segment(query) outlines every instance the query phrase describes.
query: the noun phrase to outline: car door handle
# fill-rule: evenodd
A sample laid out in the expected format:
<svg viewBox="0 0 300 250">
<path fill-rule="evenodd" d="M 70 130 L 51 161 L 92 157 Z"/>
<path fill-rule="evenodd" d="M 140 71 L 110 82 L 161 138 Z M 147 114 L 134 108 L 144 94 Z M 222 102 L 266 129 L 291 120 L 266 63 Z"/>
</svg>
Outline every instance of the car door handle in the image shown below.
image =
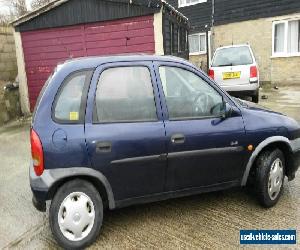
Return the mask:
<svg viewBox="0 0 300 250">
<path fill-rule="evenodd" d="M 185 136 L 182 134 L 176 134 L 171 137 L 171 142 L 174 144 L 183 144 L 185 141 Z"/>
<path fill-rule="evenodd" d="M 95 142 L 96 146 L 96 153 L 107 153 L 111 152 L 112 148 L 112 143 L 110 142 Z"/>
</svg>

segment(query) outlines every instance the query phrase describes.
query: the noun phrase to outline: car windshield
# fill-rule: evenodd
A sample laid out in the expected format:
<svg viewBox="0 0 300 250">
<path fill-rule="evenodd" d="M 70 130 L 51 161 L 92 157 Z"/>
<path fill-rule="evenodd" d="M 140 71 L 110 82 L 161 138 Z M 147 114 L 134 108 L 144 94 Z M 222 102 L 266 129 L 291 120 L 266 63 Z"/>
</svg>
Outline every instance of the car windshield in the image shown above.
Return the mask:
<svg viewBox="0 0 300 250">
<path fill-rule="evenodd" d="M 244 65 L 248 65 L 253 63 L 252 55 L 248 46 L 240 46 L 242 47 L 237 47 L 225 48 L 217 50 L 212 64 L 213 67 L 231 66 Z"/>
<path fill-rule="evenodd" d="M 243 107 L 248 107 L 247 103 L 246 103 L 242 100 L 240 98 L 232 97 L 232 100 L 233 98 L 236 102 L 237 103 Z"/>
</svg>

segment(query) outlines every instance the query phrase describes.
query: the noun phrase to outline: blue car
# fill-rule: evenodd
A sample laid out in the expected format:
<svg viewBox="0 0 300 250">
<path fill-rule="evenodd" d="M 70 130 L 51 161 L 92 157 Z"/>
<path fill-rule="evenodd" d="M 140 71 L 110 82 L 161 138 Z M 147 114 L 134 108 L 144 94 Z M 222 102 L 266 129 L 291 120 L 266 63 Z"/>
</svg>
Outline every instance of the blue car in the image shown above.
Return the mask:
<svg viewBox="0 0 300 250">
<path fill-rule="evenodd" d="M 276 204 L 282 193 L 284 179 L 293 180 L 300 163 L 300 126 L 296 121 L 284 115 L 261 108 L 251 103 L 232 98 L 205 74 L 187 61 L 174 57 L 136 55 L 131 56 L 97 57 L 72 60 L 58 66 L 47 82 L 38 99 L 32 122 L 31 135 L 32 164 L 30 168 L 30 183 L 33 194 L 33 203 L 38 210 L 46 212 L 46 201 L 51 200 L 49 220 L 52 233 L 59 244 L 65 248 L 83 248 L 94 242 L 100 231 L 105 209 L 115 209 L 136 204 L 162 200 L 252 184 L 256 191 L 260 204 L 265 207 L 271 207 Z"/>
</svg>

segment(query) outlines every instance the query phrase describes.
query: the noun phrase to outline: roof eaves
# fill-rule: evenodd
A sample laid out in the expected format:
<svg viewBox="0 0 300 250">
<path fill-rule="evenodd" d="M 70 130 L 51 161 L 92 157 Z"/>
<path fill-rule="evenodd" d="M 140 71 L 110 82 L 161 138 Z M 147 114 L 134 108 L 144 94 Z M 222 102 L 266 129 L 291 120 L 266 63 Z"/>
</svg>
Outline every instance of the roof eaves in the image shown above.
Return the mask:
<svg viewBox="0 0 300 250">
<path fill-rule="evenodd" d="M 162 3 L 164 3 L 162 4 L 166 6 L 174 12 L 179 16 L 182 18 L 188 20 L 186 21 L 190 20 L 184 15 L 180 12 L 175 9 L 174 7 L 164 0 L 161 0 Z"/>
<path fill-rule="evenodd" d="M 70 0 L 54 0 L 49 3 L 33 11 L 18 18 L 9 24 L 12 24 L 14 27 L 17 26 L 22 23 L 30 20 L 48 11 L 69 1 Z"/>
<path fill-rule="evenodd" d="M 54 8 L 59 6 L 71 0 L 54 0 L 49 3 L 29 13 L 22 16 L 10 23 L 11 24 L 15 27 L 36 17 L 44 13 L 49 11 Z M 187 20 L 188 22 L 188 18 L 178 11 L 171 5 L 164 0 L 159 0 L 160 2 L 175 13 L 182 18 Z"/>
</svg>

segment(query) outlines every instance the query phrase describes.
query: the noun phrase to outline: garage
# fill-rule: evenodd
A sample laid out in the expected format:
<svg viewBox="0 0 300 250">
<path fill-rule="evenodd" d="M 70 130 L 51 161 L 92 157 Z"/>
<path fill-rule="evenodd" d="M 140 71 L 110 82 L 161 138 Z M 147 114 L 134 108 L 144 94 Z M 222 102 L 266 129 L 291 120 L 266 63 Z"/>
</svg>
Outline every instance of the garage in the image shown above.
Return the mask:
<svg viewBox="0 0 300 250">
<path fill-rule="evenodd" d="M 89 0 L 85 1 L 75 0 L 57 0 L 19 19 L 14 22 L 20 87 L 20 95 L 22 110 L 25 114 L 33 110 L 38 96 L 44 84 L 57 65 L 69 59 L 87 56 L 97 56 L 118 54 L 137 53 L 168 55 L 173 55 L 188 59 L 188 19 L 164 1 L 150 1 L 141 0 L 137 1 L 125 0 Z"/>
</svg>

